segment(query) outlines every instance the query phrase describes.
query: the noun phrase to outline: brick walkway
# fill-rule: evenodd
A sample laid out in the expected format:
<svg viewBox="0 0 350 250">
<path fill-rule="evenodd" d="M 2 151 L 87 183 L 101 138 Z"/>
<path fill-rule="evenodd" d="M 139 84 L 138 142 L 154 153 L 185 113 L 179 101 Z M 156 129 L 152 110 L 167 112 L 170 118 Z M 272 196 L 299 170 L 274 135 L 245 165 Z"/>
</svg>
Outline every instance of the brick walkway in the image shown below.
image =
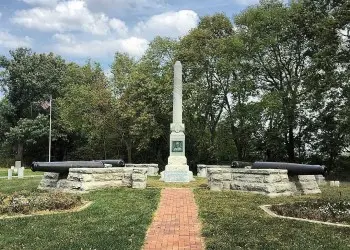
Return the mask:
<svg viewBox="0 0 350 250">
<path fill-rule="evenodd" d="M 192 190 L 186 189 L 167 188 L 162 190 L 159 206 L 150 228 L 147 233 L 144 250 L 164 250 L 168 249 L 175 250 L 185 249 L 198 250 L 204 249 L 204 241 L 201 237 L 200 232 L 200 224 L 197 216 L 198 212 L 197 208 Z"/>
</svg>

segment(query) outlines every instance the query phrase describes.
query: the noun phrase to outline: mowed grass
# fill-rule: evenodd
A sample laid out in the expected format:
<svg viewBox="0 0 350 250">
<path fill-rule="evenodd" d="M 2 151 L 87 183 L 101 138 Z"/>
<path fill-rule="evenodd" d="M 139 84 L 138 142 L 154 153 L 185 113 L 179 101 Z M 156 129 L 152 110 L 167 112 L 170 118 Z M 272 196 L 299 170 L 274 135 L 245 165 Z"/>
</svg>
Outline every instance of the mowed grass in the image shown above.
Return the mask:
<svg viewBox="0 0 350 250">
<path fill-rule="evenodd" d="M 158 205 L 160 193 L 160 189 L 135 190 L 128 188 L 120 188 L 118 189 L 107 189 L 93 192 L 83 195 L 83 199 L 95 202 L 90 207 L 82 211 L 73 213 L 56 214 L 23 218 L 9 219 L 0 220 L 0 249 L 7 249 L 11 250 L 20 249 L 56 249 L 141 249 L 147 229 L 152 220 L 152 216 Z M 35 190 L 40 180 L 34 177 L 33 179 L 13 180 L 0 179 L 0 192 L 7 193 L 25 189 L 30 190 Z"/>
<path fill-rule="evenodd" d="M 345 199 L 350 200 L 350 184 L 339 187 L 322 187 L 322 195 L 317 195 L 271 198 L 261 195 L 234 191 L 212 192 L 208 190 L 196 189 L 195 192 L 196 201 L 199 207 L 199 211 L 203 226 L 202 233 L 205 238 L 206 246 L 207 250 L 218 249 L 222 250 L 225 249 L 350 249 L 350 228 L 344 228 L 311 223 L 271 217 L 258 207 L 261 205 L 267 204 L 290 203 L 310 199 L 322 198 Z"/>
<path fill-rule="evenodd" d="M 43 172 L 34 172 L 30 170 L 32 169 L 24 169 L 24 177 L 27 176 L 34 176 L 32 175 L 38 176 L 42 176 L 43 174 Z M 8 168 L 0 168 L 0 177 L 4 177 L 8 176 Z M 17 178 L 17 174 L 16 176 L 13 172 L 13 178 Z"/>
<path fill-rule="evenodd" d="M 188 183 L 182 183 L 170 182 L 166 183 L 166 182 L 160 180 L 160 176 L 151 176 L 147 178 L 147 188 L 207 188 L 207 182 L 208 184 L 207 178 L 195 177 L 195 181 L 192 181 Z"/>
<path fill-rule="evenodd" d="M 260 209 L 259 205 L 268 204 L 289 203 L 311 199 L 325 198 L 342 199 L 350 200 L 350 184 L 339 187 L 322 187 L 322 195 L 317 195 L 271 198 L 255 194 L 231 191 L 219 192 L 212 192 L 206 189 L 207 180 L 203 178 L 196 178 L 196 182 L 191 182 L 187 184 L 167 183 L 159 181 L 159 177 L 149 177 L 147 190 L 135 190 L 126 188 L 101 190 L 82 195 L 84 199 L 94 201 L 92 206 L 80 212 L 0 220 L 0 249 L 141 249 L 144 242 L 145 234 L 159 202 L 160 188 L 169 187 L 182 187 L 193 188 L 203 226 L 201 234 L 205 237 L 206 249 L 350 249 L 350 228 L 343 228 L 277 218 L 273 218 Z M 9 193 L 20 190 L 35 190 L 40 180 L 38 177 L 33 179 L 13 180 L 0 179 L 0 192 Z"/>
</svg>

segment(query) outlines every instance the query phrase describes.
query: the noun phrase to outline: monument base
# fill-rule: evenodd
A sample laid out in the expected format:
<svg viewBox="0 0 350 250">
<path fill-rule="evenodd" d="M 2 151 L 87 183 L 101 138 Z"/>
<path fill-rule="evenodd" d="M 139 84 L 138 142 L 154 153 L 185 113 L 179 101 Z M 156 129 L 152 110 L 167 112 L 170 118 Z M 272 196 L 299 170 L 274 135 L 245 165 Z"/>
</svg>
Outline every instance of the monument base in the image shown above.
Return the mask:
<svg viewBox="0 0 350 250">
<path fill-rule="evenodd" d="M 166 166 L 174 166 L 183 165 L 187 166 L 187 158 L 184 156 L 169 156 L 168 159 L 168 165 Z"/>
<path fill-rule="evenodd" d="M 189 182 L 194 180 L 193 175 L 194 174 L 190 171 L 189 170 L 189 166 L 187 165 L 166 165 L 165 167 L 165 171 L 161 172 L 161 180 L 165 182 L 182 182 L 184 183 Z"/>
</svg>

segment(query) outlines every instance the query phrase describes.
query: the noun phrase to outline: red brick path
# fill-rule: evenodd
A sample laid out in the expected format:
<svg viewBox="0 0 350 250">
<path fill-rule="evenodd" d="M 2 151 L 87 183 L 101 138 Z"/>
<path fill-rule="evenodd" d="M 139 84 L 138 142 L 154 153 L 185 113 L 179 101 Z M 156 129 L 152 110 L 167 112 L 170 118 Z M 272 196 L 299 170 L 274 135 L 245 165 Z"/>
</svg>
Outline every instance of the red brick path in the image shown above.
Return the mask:
<svg viewBox="0 0 350 250">
<path fill-rule="evenodd" d="M 200 224 L 197 216 L 198 212 L 193 193 L 191 189 L 183 189 L 167 188 L 162 190 L 159 206 L 150 228 L 147 233 L 144 250 L 164 250 L 168 249 L 175 250 L 185 249 L 198 250 L 204 249 L 204 242 L 200 235 Z"/>
</svg>

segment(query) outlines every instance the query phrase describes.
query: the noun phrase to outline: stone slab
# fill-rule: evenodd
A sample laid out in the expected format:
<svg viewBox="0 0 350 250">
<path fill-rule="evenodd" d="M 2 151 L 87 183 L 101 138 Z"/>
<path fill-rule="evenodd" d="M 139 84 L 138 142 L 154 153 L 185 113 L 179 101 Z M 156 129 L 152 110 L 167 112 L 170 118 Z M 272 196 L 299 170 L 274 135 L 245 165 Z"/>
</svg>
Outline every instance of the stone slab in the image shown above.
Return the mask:
<svg viewBox="0 0 350 250">
<path fill-rule="evenodd" d="M 189 171 L 189 166 L 187 165 L 169 165 L 169 164 L 165 166 L 165 171 Z"/>
<path fill-rule="evenodd" d="M 15 168 L 19 169 L 21 166 L 21 161 L 15 161 Z"/>
<path fill-rule="evenodd" d="M 147 175 L 150 176 L 158 176 L 159 169 L 158 164 L 153 164 L 155 163 L 149 164 L 138 164 L 128 163 L 124 165 L 126 166 L 124 167 L 129 168 L 134 168 L 132 169 L 139 168 L 146 169 L 147 171 Z"/>
<path fill-rule="evenodd" d="M 9 180 L 12 179 L 12 174 L 13 170 L 12 169 L 8 169 L 8 178 Z"/>
<path fill-rule="evenodd" d="M 92 173 L 96 174 L 101 173 L 101 174 L 110 173 L 123 173 L 125 172 L 124 167 L 114 167 L 112 168 L 70 168 L 69 172 L 72 173 L 93 174 Z"/>
<path fill-rule="evenodd" d="M 168 161 L 168 165 L 187 165 L 187 158 L 184 156 L 169 156 Z"/>
<path fill-rule="evenodd" d="M 24 167 L 20 167 L 19 169 L 18 167 L 18 178 L 23 179 L 24 175 Z"/>
<path fill-rule="evenodd" d="M 272 197 L 297 194 L 316 194 L 321 192 L 313 175 L 288 176 L 287 170 L 271 169 L 248 169 L 222 168 L 217 167 L 215 168 L 207 168 L 208 178 L 208 184 L 211 190 L 216 191 L 227 190 L 229 189 L 263 194 Z"/>
<path fill-rule="evenodd" d="M 164 171 L 163 173 L 163 177 L 165 182 L 190 182 L 191 178 L 191 176 L 190 171 Z"/>
<path fill-rule="evenodd" d="M 71 168 L 68 175 L 61 175 L 54 173 L 45 173 L 39 185 L 38 189 L 51 190 L 55 190 L 67 192 L 85 192 L 91 190 L 100 189 L 110 187 L 130 187 L 142 189 L 146 187 L 147 179 L 147 168 L 123 168 Z"/>
<path fill-rule="evenodd" d="M 209 167 L 210 169 L 215 168 L 221 168 L 219 169 L 226 168 L 231 168 L 231 166 L 227 165 L 212 165 L 198 164 L 197 167 L 197 176 L 200 177 L 204 177 L 202 178 L 208 177 L 208 171 Z"/>
</svg>

